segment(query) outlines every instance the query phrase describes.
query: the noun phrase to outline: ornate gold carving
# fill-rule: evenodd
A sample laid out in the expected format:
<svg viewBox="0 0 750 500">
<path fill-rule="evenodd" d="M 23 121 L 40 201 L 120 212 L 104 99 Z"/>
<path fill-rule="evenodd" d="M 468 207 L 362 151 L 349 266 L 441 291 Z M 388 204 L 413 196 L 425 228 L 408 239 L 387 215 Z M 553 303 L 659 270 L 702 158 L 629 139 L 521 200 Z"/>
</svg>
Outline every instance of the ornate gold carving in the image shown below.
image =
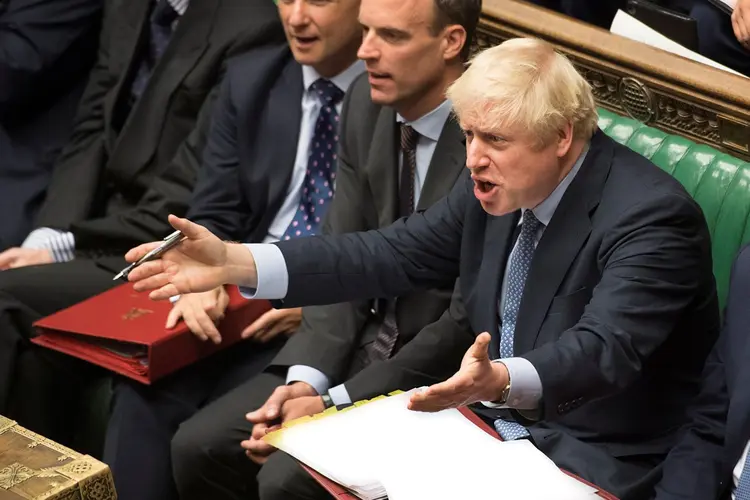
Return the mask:
<svg viewBox="0 0 750 500">
<path fill-rule="evenodd" d="M 659 95 L 659 116 L 657 124 L 676 134 L 691 137 L 718 147 L 722 146 L 717 117 L 717 113 L 709 109 L 665 95 Z"/>
<path fill-rule="evenodd" d="M 8 429 L 16 425 L 16 422 L 5 417 L 1 415 L 0 416 L 0 434 L 1 434 Z"/>
<path fill-rule="evenodd" d="M 122 316 L 122 320 L 133 320 L 143 316 L 147 314 L 153 313 L 153 311 L 151 310 L 140 308 L 132 308 Z"/>
<path fill-rule="evenodd" d="M 7 490 L 19 484 L 36 475 L 35 471 L 17 462 L 0 470 L 0 487 Z"/>
<path fill-rule="evenodd" d="M 64 466 L 57 468 L 57 471 L 62 474 L 74 476 L 86 476 L 91 470 L 93 466 L 90 462 L 82 461 L 74 461 Z"/>
<path fill-rule="evenodd" d="M 39 444 L 37 441 L 33 441 L 27 445 L 27 448 L 31 448 L 29 449 L 35 448 L 40 445 Z"/>
<path fill-rule="evenodd" d="M 635 119 L 644 123 L 649 123 L 657 116 L 657 109 L 654 103 L 654 99 L 653 95 L 646 85 L 634 78 L 630 77 L 625 77 L 620 80 L 618 87 L 618 95 L 621 105 L 630 116 Z"/>
<path fill-rule="evenodd" d="M 83 482 L 81 485 L 82 494 L 84 499 L 89 500 L 115 500 L 117 497 L 113 480 L 110 474 L 98 476 L 89 481 Z"/>
</svg>

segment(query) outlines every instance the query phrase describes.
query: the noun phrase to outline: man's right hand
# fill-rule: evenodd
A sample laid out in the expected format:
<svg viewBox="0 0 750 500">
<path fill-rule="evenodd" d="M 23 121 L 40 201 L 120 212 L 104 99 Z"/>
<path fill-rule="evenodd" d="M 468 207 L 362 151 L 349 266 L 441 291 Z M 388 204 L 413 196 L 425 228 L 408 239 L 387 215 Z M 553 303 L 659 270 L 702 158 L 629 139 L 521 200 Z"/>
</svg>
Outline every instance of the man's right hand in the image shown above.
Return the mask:
<svg viewBox="0 0 750 500">
<path fill-rule="evenodd" d="M 257 464 L 263 464 L 276 449 L 262 440 L 266 433 L 284 423 L 284 417 L 282 410 L 284 403 L 290 400 L 302 397 L 318 395 L 317 391 L 310 385 L 304 382 L 295 382 L 291 384 L 277 387 L 262 407 L 246 415 L 246 419 L 253 424 L 252 434 L 248 440 L 243 441 L 241 445 L 246 451 L 246 455 Z"/>
<path fill-rule="evenodd" d="M 242 245 L 223 242 L 204 227 L 170 214 L 169 223 L 177 230 L 181 231 L 185 238 L 177 246 L 165 253 L 158 259 L 140 265 L 129 273 L 128 280 L 134 283 L 135 291 L 151 291 L 150 296 L 151 300 L 164 300 L 176 295 L 191 293 L 206 292 L 225 284 L 233 284 L 250 287 L 257 287 L 257 276 L 254 259 L 251 252 Z M 151 242 L 130 250 L 124 258 L 129 262 L 135 262 L 157 247 L 163 242 Z"/>
<path fill-rule="evenodd" d="M 210 339 L 216 344 L 221 343 L 221 337 L 216 325 L 223 319 L 230 298 L 222 285 L 208 292 L 196 293 L 182 295 L 170 312 L 165 326 L 168 330 L 173 328 L 181 318 L 195 336 L 204 341 Z"/>
</svg>

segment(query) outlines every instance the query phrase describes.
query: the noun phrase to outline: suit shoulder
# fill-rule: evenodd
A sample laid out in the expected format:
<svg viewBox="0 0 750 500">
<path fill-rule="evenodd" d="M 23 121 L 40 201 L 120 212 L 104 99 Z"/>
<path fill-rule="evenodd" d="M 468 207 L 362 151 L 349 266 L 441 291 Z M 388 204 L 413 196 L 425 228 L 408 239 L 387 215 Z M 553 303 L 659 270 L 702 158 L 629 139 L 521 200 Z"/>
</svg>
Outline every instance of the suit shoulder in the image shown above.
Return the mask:
<svg viewBox="0 0 750 500">
<path fill-rule="evenodd" d="M 290 49 L 286 44 L 268 44 L 256 47 L 229 59 L 227 67 L 227 74 L 232 78 L 241 78 L 246 81 L 249 78 L 256 78 L 260 77 L 271 68 L 276 67 L 282 67 L 288 64 L 296 64 Z"/>
<path fill-rule="evenodd" d="M 616 144 L 610 177 L 613 182 L 608 183 L 617 191 L 623 193 L 632 205 L 644 203 L 658 203 L 670 198 L 670 203 L 675 204 L 684 208 L 689 208 L 702 215 L 702 211 L 697 203 L 678 180 L 655 164 L 651 160 L 623 145 Z"/>
</svg>

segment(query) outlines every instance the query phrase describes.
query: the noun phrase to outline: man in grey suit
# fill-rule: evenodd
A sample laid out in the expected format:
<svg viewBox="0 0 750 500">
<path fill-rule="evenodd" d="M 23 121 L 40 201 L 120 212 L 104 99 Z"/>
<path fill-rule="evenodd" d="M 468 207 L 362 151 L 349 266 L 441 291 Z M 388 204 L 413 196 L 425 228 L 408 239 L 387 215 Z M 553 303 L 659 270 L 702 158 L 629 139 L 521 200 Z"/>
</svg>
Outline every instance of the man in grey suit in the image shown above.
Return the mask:
<svg viewBox="0 0 750 500">
<path fill-rule="evenodd" d="M 451 103 L 445 99 L 445 89 L 461 75 L 481 8 L 480 0 L 362 0 L 359 21 L 365 25 L 365 37 L 359 53 L 369 72 L 355 82 L 348 93 L 343 108 L 335 194 L 323 231 L 336 234 L 380 228 L 416 210 L 424 210 L 446 195 L 459 177 L 465 163 L 463 134 L 451 116 Z M 353 302 L 303 310 L 302 324 L 267 370 L 206 407 L 180 427 L 172 443 L 175 478 L 182 500 L 197 498 L 228 499 L 252 498 L 259 467 L 274 451 L 257 439 L 277 416 L 272 407 L 293 407 L 295 401 L 308 402 L 310 395 L 327 395 L 332 403 L 342 404 L 371 395 L 362 382 L 384 383 L 388 376 L 384 363 L 421 334 L 421 329 L 439 318 L 450 302 L 452 286 L 402 295 L 397 299 Z M 258 475 L 260 498 L 292 498 L 296 495 L 325 495 L 280 454 L 275 454 Z M 411 373 L 399 382 L 407 386 L 415 382 L 431 383 L 457 369 L 456 359 L 442 365 L 438 376 Z M 471 342 L 463 336 L 453 349 L 461 353 Z M 291 412 L 311 413 L 319 410 L 302 405 Z M 250 459 L 242 454 L 239 444 L 243 440 Z M 260 408 L 247 421 L 244 413 Z"/>
</svg>

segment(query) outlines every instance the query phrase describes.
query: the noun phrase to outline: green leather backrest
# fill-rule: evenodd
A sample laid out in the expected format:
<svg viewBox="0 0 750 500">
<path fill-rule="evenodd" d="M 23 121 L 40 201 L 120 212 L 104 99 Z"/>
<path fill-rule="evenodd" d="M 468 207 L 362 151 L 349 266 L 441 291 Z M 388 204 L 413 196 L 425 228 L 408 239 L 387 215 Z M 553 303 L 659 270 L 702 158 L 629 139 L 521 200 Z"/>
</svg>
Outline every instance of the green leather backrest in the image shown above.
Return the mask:
<svg viewBox="0 0 750 500">
<path fill-rule="evenodd" d="M 738 251 L 750 238 L 750 164 L 705 145 L 700 145 L 680 136 L 671 135 L 635 121 L 599 108 L 599 126 L 604 132 L 615 140 L 650 159 L 658 166 L 678 179 L 703 209 L 712 238 L 713 266 L 722 311 L 726 299 L 732 263 Z"/>
</svg>

